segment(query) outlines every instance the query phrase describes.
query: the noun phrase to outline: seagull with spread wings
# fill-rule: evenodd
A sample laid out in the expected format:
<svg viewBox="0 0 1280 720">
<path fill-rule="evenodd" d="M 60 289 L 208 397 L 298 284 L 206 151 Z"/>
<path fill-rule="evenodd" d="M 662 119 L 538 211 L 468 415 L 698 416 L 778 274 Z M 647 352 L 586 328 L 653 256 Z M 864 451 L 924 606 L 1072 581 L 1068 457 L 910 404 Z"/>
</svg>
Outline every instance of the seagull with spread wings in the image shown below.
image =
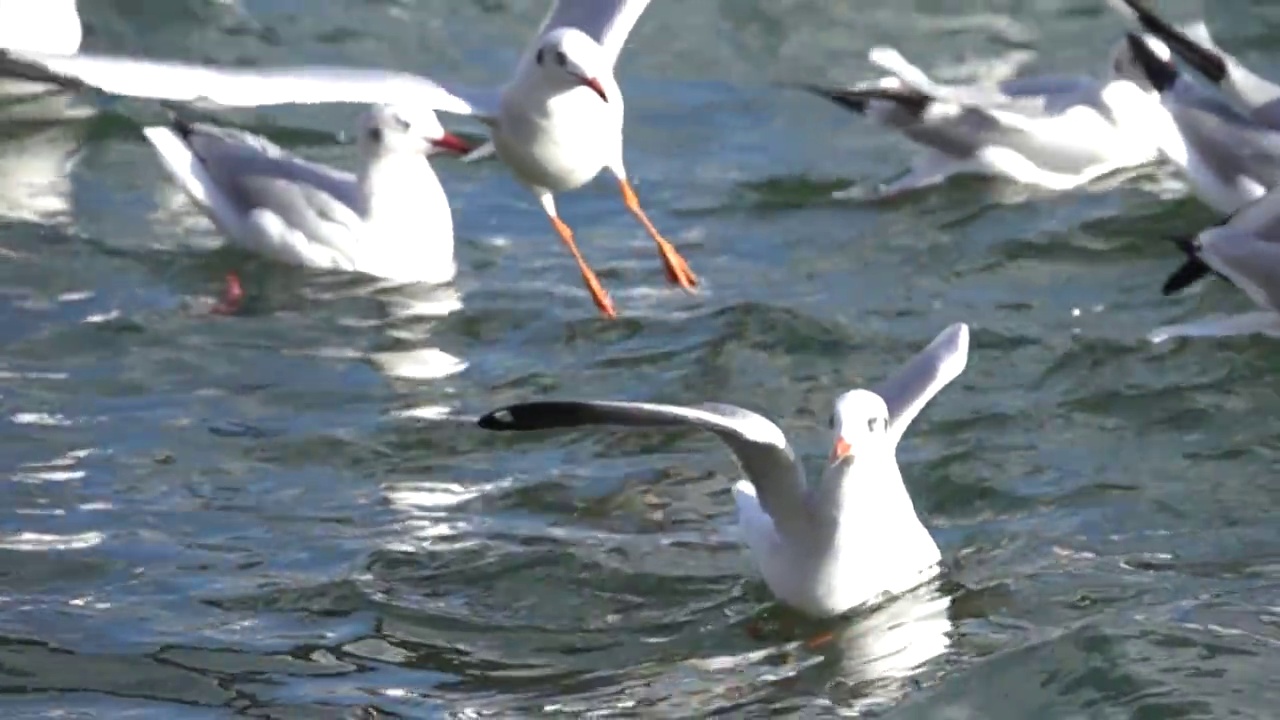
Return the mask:
<svg viewBox="0 0 1280 720">
<path fill-rule="evenodd" d="M 896 373 L 873 390 L 854 389 L 837 397 L 829 423 L 833 445 L 821 477 L 811 484 L 781 429 L 767 418 L 734 405 L 710 403 L 692 407 L 617 401 L 545 401 L 511 405 L 485 414 L 477 421 L 481 428 L 498 431 L 530 431 L 600 425 L 645 427 L 689 426 L 712 431 L 731 449 L 745 477 L 732 486 L 742 535 L 768 586 L 780 600 L 806 613 L 821 617 L 836 615 L 919 586 L 940 573 L 941 552 L 920 520 L 897 465 L 896 448 L 907 428 L 927 403 L 964 370 L 968 358 L 969 330 L 965 323 L 950 325 Z"/>
</svg>

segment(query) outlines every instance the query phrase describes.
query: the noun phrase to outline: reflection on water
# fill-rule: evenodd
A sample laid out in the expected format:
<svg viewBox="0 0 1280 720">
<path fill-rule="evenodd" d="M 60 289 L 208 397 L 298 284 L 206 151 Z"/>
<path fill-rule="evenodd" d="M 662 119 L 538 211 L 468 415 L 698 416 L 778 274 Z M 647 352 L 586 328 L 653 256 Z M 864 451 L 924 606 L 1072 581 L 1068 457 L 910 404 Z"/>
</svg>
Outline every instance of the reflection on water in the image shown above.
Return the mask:
<svg viewBox="0 0 1280 720">
<path fill-rule="evenodd" d="M 799 686 L 829 687 L 834 703 L 845 711 L 857 714 L 885 710 L 919 686 L 916 678 L 924 666 L 950 649 L 954 625 L 950 617 L 953 598 L 932 582 L 902 596 L 887 601 L 867 611 L 819 623 L 799 622 L 815 625 L 801 632 L 805 639 L 794 639 L 732 656 L 710 656 L 685 660 L 685 665 L 704 675 L 709 686 L 719 677 L 718 699 L 699 710 L 728 705 L 744 696 L 753 696 L 753 702 L 767 701 L 775 707 L 785 706 Z"/>
<path fill-rule="evenodd" d="M 6 122 L 0 125 L 0 216 L 35 222 L 66 222 L 72 218 L 72 183 L 70 174 L 77 158 L 88 127 L 82 122 L 61 122 L 49 125 Z M 70 99 L 64 96 L 51 96 L 41 101 L 50 111 L 55 107 L 68 107 Z"/>
<path fill-rule="evenodd" d="M 373 350 L 368 355 L 368 360 L 388 378 L 419 381 L 440 380 L 466 370 L 467 364 L 463 359 L 432 345 L 432 335 L 438 321 L 462 309 L 462 296 L 453 285 L 404 284 L 375 278 L 363 277 L 339 291 L 309 293 L 317 299 L 333 300 L 358 294 L 375 300 L 382 311 L 372 320 L 347 320 L 354 325 L 378 327 L 389 349 Z"/>
</svg>

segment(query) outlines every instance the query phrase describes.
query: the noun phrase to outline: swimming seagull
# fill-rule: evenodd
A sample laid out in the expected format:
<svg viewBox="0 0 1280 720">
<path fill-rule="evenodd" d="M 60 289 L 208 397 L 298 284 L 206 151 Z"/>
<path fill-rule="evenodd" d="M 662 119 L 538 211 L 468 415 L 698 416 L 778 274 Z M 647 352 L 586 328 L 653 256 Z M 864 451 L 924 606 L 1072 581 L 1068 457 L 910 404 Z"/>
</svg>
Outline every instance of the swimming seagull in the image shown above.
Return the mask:
<svg viewBox="0 0 1280 720">
<path fill-rule="evenodd" d="M 1157 343 L 1175 337 L 1240 335 L 1258 333 L 1280 338 L 1280 190 L 1274 190 L 1258 200 L 1244 207 L 1221 223 L 1202 232 L 1193 238 L 1179 238 L 1174 241 L 1187 256 L 1187 260 L 1166 280 L 1162 290 L 1164 295 L 1174 294 L 1212 273 L 1221 275 L 1247 295 L 1263 310 L 1229 316 L 1216 316 L 1189 323 L 1160 327 L 1149 334 L 1149 340 Z"/>
<path fill-rule="evenodd" d="M 1146 132 L 1151 116 L 1163 113 L 1149 85 L 1145 83 L 1123 41 L 1113 49 L 1107 81 L 1085 76 L 1050 76 L 1015 78 L 991 85 L 947 86 L 935 82 L 891 47 L 873 47 L 868 60 L 892 75 L 877 81 L 843 88 L 801 83 L 803 88 L 898 131 L 928 150 L 912 164 L 910 172 L 880 190 L 883 196 L 932 185 L 959 173 L 1001 176 L 1023 183 L 1059 190 L 1071 189 L 1110 172 L 1155 161 L 1159 151 Z"/>
<path fill-rule="evenodd" d="M 729 446 L 746 478 L 732 486 L 741 533 L 769 588 L 785 603 L 814 616 L 832 616 L 920 585 L 940 573 L 940 550 L 918 517 L 896 462 L 896 447 L 908 427 L 929 400 L 963 371 L 968 356 L 969 328 L 959 322 L 945 329 L 934 341 L 874 390 L 854 389 L 836 399 L 829 424 L 833 434 L 830 458 L 817 483 L 806 483 L 804 470 L 781 430 L 767 418 L 734 405 L 711 403 L 690 407 L 648 403 L 609 401 L 545 401 L 512 405 L 487 413 L 477 421 L 481 428 L 500 431 L 528 431 L 597 425 L 698 427 L 713 432 Z"/>
<path fill-rule="evenodd" d="M 1154 119 L 1148 131 L 1166 157 L 1182 171 L 1201 200 L 1223 214 L 1229 214 L 1260 197 L 1280 183 L 1280 132 L 1259 124 L 1216 98 L 1208 97 L 1179 72 L 1167 47 L 1158 40 L 1129 33 L 1126 38 L 1138 66 L 1156 90 L 1167 115 Z"/>
<path fill-rule="evenodd" d="M 1169 24 L 1137 0 L 1112 0 L 1113 5 L 1118 2 L 1118 9 L 1135 18 L 1144 29 L 1161 40 L 1179 57 L 1243 108 L 1252 120 L 1280 131 L 1280 85 L 1255 74 L 1215 44 L 1202 20 L 1181 29 Z"/>
<path fill-rule="evenodd" d="M 424 77 L 388 70 L 326 66 L 255 68 L 223 67 L 83 53 L 67 57 L 18 50 L 0 51 L 0 73 L 94 89 L 113 95 L 234 107 L 334 102 L 415 104 L 450 113 L 474 116 L 488 124 L 496 153 L 535 194 L 557 233 L 571 252 L 597 307 L 608 317 L 616 316 L 612 301 L 578 249 L 571 230 L 559 217 L 553 194 L 581 187 L 605 168 L 617 179 L 625 205 L 656 243 L 670 281 L 692 291 L 698 280 L 675 248 L 658 232 L 642 209 L 623 164 L 623 97 L 613 74 L 618 55 L 649 0 L 556 0 L 538 32 L 519 60 L 513 77 L 501 88 L 481 90 L 446 87 Z"/>
<path fill-rule="evenodd" d="M 354 174 L 302 159 L 259 136 L 243 131 L 175 119 L 171 125 L 146 127 L 143 132 L 172 178 L 233 245 L 288 263 L 313 268 L 355 271 L 394 280 L 439 284 L 452 280 L 456 272 L 451 212 L 446 194 L 427 157 L 441 151 L 465 154 L 471 147 L 442 127 L 434 112 L 376 105 L 363 115 L 357 141 L 361 158 L 359 170 Z M 229 304 L 238 301 L 238 280 L 229 279 Z"/>
</svg>

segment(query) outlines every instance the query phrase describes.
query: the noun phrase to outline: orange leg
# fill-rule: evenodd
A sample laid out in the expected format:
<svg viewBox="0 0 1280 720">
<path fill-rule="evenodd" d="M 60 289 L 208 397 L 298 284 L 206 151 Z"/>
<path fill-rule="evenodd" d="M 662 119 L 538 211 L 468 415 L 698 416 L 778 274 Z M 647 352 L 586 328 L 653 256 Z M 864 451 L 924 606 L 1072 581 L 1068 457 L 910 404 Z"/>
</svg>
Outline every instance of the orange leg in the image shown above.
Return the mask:
<svg viewBox="0 0 1280 720">
<path fill-rule="evenodd" d="M 244 294 L 239 278 L 235 273 L 230 273 L 226 276 L 223 295 L 222 299 L 210 310 L 211 314 L 230 315 L 235 315 L 243 306 Z"/>
<path fill-rule="evenodd" d="M 603 315 L 610 319 L 616 318 L 616 313 L 612 301 L 594 272 L 587 263 L 577 247 L 571 230 L 565 222 L 553 215 L 549 215 L 550 220 L 577 263 L 585 284 L 595 304 Z"/>
<path fill-rule="evenodd" d="M 663 237 L 647 217 L 641 207 L 637 196 L 627 179 L 620 177 L 619 182 L 625 204 L 632 214 L 637 218 L 654 240 L 662 257 L 668 279 L 671 283 L 680 285 L 684 289 L 692 291 L 698 283 L 698 279 L 672 244 Z"/>
</svg>

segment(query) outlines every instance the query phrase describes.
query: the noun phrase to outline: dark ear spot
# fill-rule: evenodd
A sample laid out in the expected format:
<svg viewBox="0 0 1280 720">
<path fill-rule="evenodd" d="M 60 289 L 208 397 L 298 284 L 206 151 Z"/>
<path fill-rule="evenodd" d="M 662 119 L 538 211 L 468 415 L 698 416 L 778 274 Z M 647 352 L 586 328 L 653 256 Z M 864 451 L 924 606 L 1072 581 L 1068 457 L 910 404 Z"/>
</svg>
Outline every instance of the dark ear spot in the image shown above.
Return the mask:
<svg viewBox="0 0 1280 720">
<path fill-rule="evenodd" d="M 381 129 L 382 128 L 374 127 L 368 129 L 367 134 L 369 141 L 375 144 L 381 143 L 383 139 L 383 133 Z"/>
<path fill-rule="evenodd" d="M 544 61 L 544 48 L 539 48 L 535 56 L 535 62 L 539 65 L 543 65 Z"/>
</svg>

